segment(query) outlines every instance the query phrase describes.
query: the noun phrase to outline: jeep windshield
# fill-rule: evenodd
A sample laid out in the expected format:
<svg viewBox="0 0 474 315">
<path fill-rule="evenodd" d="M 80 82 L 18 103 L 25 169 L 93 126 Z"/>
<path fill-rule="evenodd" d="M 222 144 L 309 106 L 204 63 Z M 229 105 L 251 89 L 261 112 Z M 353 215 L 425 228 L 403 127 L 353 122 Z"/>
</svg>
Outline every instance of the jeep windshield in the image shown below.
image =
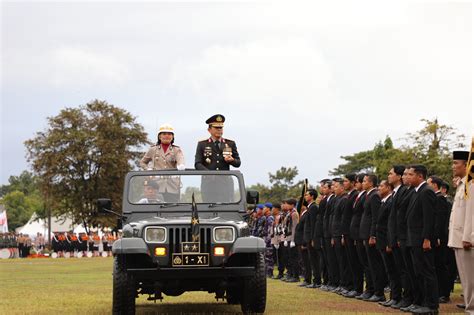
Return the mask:
<svg viewBox="0 0 474 315">
<path fill-rule="evenodd" d="M 193 192 L 196 204 L 204 204 L 215 205 L 240 203 L 241 197 L 238 179 L 236 176 L 227 174 L 211 175 L 185 174 L 181 175 L 136 175 L 130 178 L 129 183 L 128 199 L 131 204 L 158 204 L 171 207 L 183 204 L 191 204 Z"/>
</svg>

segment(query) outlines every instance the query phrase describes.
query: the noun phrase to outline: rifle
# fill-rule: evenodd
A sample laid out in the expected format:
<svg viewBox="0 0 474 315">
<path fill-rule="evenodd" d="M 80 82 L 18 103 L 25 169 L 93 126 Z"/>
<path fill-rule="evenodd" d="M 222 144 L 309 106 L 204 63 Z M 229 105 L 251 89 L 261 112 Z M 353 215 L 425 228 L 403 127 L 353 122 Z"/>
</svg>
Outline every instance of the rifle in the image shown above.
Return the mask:
<svg viewBox="0 0 474 315">
<path fill-rule="evenodd" d="M 298 200 L 297 211 L 299 213 L 301 213 L 301 211 L 303 204 L 305 200 L 304 197 L 306 193 L 308 184 L 308 179 L 304 179 L 304 181 L 301 195 L 299 201 Z"/>
</svg>

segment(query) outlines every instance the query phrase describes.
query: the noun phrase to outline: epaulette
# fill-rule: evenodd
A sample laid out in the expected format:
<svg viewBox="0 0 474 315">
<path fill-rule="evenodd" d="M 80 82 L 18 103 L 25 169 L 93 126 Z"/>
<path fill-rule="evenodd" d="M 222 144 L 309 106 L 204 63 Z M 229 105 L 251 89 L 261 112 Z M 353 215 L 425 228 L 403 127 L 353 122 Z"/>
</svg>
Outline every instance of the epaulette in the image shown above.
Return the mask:
<svg viewBox="0 0 474 315">
<path fill-rule="evenodd" d="M 236 141 L 227 138 L 223 138 L 223 142 L 225 143 L 226 142 L 230 142 L 231 143 Z"/>
</svg>

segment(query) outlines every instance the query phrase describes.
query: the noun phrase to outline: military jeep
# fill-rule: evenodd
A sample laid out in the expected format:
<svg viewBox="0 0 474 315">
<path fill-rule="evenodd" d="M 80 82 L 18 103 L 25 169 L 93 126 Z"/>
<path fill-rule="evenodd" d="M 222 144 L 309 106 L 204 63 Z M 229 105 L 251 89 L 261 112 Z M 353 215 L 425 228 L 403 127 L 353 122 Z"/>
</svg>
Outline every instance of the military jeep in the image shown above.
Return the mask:
<svg viewBox="0 0 474 315">
<path fill-rule="evenodd" d="M 243 175 L 238 171 L 203 171 L 186 169 L 182 171 L 174 170 L 131 172 L 126 175 L 124 188 L 122 213 L 111 210 L 111 199 L 98 199 L 98 209 L 100 213 L 113 213 L 121 217 L 123 236 L 113 244 L 114 265 L 113 272 L 113 314 L 135 314 L 135 298 L 140 294 L 148 295 L 148 300 L 163 300 L 163 295 L 178 296 L 187 291 L 205 291 L 215 294 L 216 299 L 225 299 L 230 304 L 240 304 L 243 313 L 263 313 L 266 305 L 266 280 L 264 254 L 265 245 L 262 239 L 250 236 L 249 228 L 245 220 L 246 203 L 258 203 L 258 192 L 245 190 Z"/>
</svg>

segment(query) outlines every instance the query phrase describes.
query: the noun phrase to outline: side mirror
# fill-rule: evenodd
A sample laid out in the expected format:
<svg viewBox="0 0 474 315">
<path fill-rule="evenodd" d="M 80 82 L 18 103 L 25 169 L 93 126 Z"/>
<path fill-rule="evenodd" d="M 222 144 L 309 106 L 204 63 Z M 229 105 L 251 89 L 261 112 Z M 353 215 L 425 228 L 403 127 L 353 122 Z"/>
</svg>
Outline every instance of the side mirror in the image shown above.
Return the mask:
<svg viewBox="0 0 474 315">
<path fill-rule="evenodd" d="M 257 191 L 256 191 L 251 190 L 247 191 L 247 197 L 246 195 L 247 203 L 250 204 L 257 204 L 259 201 L 259 192 Z"/>
<path fill-rule="evenodd" d="M 110 199 L 105 198 L 101 198 L 97 200 L 97 209 L 99 214 L 107 214 L 111 211 L 112 205 L 112 203 Z"/>
</svg>

